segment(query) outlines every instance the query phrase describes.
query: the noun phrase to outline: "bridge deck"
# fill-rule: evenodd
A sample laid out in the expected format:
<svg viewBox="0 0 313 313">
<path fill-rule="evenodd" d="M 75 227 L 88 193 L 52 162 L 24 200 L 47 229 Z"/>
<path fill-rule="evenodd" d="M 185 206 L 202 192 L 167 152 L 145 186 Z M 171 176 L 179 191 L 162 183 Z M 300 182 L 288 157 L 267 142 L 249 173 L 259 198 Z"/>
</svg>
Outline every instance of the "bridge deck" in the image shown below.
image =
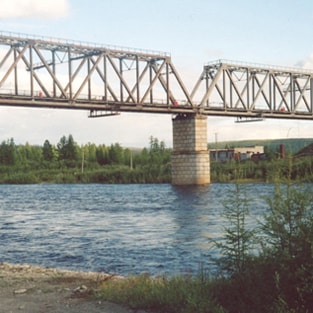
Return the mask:
<svg viewBox="0 0 313 313">
<path fill-rule="evenodd" d="M 65 99 L 63 100 L 59 99 L 35 97 L 32 98 L 23 96 L 10 96 L 1 94 L 0 97 L 0 105 L 3 106 L 39 108 L 61 109 L 74 110 L 85 110 L 90 111 L 90 117 L 95 117 L 116 114 L 123 112 L 146 113 L 169 114 L 200 114 L 210 116 L 216 116 L 243 117 L 260 119 L 261 118 L 268 118 L 291 119 L 313 120 L 313 114 L 305 112 L 296 112 L 260 110 L 255 109 L 250 111 L 230 108 L 225 109 L 218 107 L 211 106 L 209 107 L 202 107 L 198 105 L 192 107 L 189 105 L 168 105 L 160 103 L 151 103 L 135 105 L 131 103 L 120 103 L 113 101 L 104 102 L 99 100 L 90 100 L 78 99 L 74 102 Z"/>
</svg>

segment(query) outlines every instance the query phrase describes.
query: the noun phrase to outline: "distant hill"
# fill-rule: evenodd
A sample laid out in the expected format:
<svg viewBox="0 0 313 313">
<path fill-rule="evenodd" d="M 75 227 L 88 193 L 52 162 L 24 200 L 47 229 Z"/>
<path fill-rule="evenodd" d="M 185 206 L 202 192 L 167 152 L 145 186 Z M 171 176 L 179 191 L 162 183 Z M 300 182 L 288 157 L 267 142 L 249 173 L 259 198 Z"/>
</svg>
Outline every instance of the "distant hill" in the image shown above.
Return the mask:
<svg viewBox="0 0 313 313">
<path fill-rule="evenodd" d="M 297 158 L 311 156 L 313 155 L 313 144 L 311 144 L 304 147 L 304 148 L 298 151 L 295 155 L 295 157 L 299 157 Z"/>
<path fill-rule="evenodd" d="M 230 141 L 225 141 L 216 143 L 212 142 L 208 143 L 208 146 L 211 150 L 216 148 L 221 149 L 228 147 L 229 148 L 235 147 L 258 146 L 262 146 L 267 147 L 274 150 L 278 148 L 281 144 L 285 145 L 286 152 L 292 153 L 296 153 L 307 146 L 313 143 L 313 138 L 292 138 L 288 139 L 284 138 L 285 139 L 270 139 L 252 140 Z"/>
</svg>

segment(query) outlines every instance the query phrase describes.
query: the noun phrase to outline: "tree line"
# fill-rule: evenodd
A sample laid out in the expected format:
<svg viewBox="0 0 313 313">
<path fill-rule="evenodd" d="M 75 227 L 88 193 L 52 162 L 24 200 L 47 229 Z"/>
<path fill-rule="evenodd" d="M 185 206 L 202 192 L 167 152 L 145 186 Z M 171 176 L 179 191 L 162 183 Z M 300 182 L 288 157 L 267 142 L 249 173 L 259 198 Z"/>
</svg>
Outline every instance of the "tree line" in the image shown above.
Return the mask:
<svg viewBox="0 0 313 313">
<path fill-rule="evenodd" d="M 89 143 L 80 146 L 75 141 L 72 135 L 62 136 L 56 145 L 51 144 L 49 140 L 45 140 L 42 146 L 28 144 L 20 145 L 16 145 L 13 138 L 2 142 L 0 146 L 0 163 L 1 183 L 71 182 L 88 182 L 123 183 L 170 182 L 171 178 L 170 158 L 171 150 L 166 147 L 164 142 L 152 136 L 149 139 L 149 148 L 135 149 L 124 148 L 118 143 L 109 145 Z"/>
<path fill-rule="evenodd" d="M 82 145 L 78 145 L 72 135 L 62 136 L 56 145 L 52 144 L 49 140 L 45 140 L 42 146 L 28 144 L 16 145 L 13 138 L 3 141 L 0 145 L 0 183 L 37 183 L 42 182 L 67 183 L 171 183 L 171 149 L 166 147 L 164 142 L 152 136 L 149 139 L 149 146 L 142 149 L 131 149 L 122 147 L 119 143 L 109 145 L 89 143 Z M 313 158 L 309 156 L 302 158 L 294 158 L 290 152 L 285 159 L 281 159 L 278 152 L 274 148 L 265 147 L 266 155 L 266 160 L 248 160 L 240 162 L 234 159 L 224 163 L 211 161 L 211 182 L 251 181 L 273 182 L 290 180 L 294 181 L 313 182 Z"/>
</svg>

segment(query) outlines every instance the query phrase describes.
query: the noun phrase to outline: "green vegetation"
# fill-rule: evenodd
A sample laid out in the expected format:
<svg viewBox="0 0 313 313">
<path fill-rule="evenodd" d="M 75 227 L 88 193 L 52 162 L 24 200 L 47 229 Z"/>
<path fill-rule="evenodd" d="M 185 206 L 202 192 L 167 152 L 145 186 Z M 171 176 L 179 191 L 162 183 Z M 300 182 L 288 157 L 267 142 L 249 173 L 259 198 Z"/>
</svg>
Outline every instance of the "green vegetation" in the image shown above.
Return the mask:
<svg viewBox="0 0 313 313">
<path fill-rule="evenodd" d="M 313 182 L 313 156 L 295 157 L 291 154 L 287 154 L 285 159 L 281 159 L 278 152 L 275 150 L 271 150 L 266 147 L 265 152 L 267 156 L 265 160 L 257 160 L 257 161 L 249 159 L 241 162 L 234 160 L 222 163 L 222 162 L 211 161 L 211 181 L 216 182 L 233 182 L 237 181 L 246 182 L 267 182 L 271 183 L 282 182 L 287 182 L 290 180 L 300 182 Z"/>
<path fill-rule="evenodd" d="M 220 252 L 221 256 L 215 260 L 220 270 L 230 275 L 236 273 L 240 273 L 244 271 L 249 258 L 249 252 L 253 249 L 255 230 L 248 229 L 246 223 L 246 218 L 249 213 L 249 200 L 246 196 L 244 186 L 236 184 L 236 191 L 233 193 L 233 197 L 229 197 L 224 203 L 224 211 L 221 213 L 223 218 L 228 221 L 227 225 L 223 228 L 224 234 L 224 240 L 214 241 L 214 245 Z"/>
<path fill-rule="evenodd" d="M 62 137 L 55 146 L 46 139 L 42 146 L 35 146 L 28 143 L 24 145 L 16 145 L 12 139 L 0 143 L 0 183 L 14 183 L 18 184 L 33 183 L 158 183 L 171 183 L 171 149 L 165 147 L 164 142 L 150 136 L 149 147 L 141 150 L 124 148 L 118 143 L 107 146 L 90 143 L 80 146 L 75 141 L 72 135 Z M 236 181 L 247 182 L 285 182 L 289 180 L 301 182 L 313 182 L 313 159 L 311 152 L 294 155 L 288 149 L 286 159 L 280 159 L 278 147 L 269 142 L 269 146 L 265 146 L 266 160 L 252 160 L 240 161 L 233 160 L 223 163 L 211 160 L 211 182 L 232 182 Z"/>
<path fill-rule="evenodd" d="M 122 279 L 114 280 L 110 280 L 101 285 L 98 295 L 99 298 L 125 305 L 134 309 L 141 309 L 148 310 L 152 312 L 167 313 L 205 313 L 207 312 L 222 313 L 227 313 L 221 306 L 217 304 L 213 297 L 213 292 L 211 295 L 211 283 L 206 279 L 187 277 L 164 277 L 152 278 L 148 275 L 141 275 Z"/>
<path fill-rule="evenodd" d="M 42 146 L 32 146 L 27 143 L 24 145 L 16 145 L 13 139 L 2 142 L 0 146 L 0 183 L 14 183 L 18 184 L 47 182 L 52 183 L 163 183 L 171 181 L 171 173 L 170 160 L 171 150 L 165 147 L 164 141 L 160 141 L 156 138 L 150 136 L 150 143 L 149 148 L 145 148 L 140 151 L 121 147 L 118 143 L 108 146 L 89 143 L 82 146 L 77 145 L 72 135 L 67 136 L 63 136 L 56 146 L 51 144 L 47 139 Z"/>
<path fill-rule="evenodd" d="M 154 278 L 147 275 L 110 280 L 103 283 L 97 295 L 100 298 L 124 304 L 133 308 L 165 313 L 243 313 L 247 312 L 260 313 L 308 313 L 313 312 L 313 231 L 312 190 L 301 186 L 287 184 L 282 186 L 278 185 L 272 197 L 267 198 L 268 210 L 257 229 L 247 230 L 246 217 L 249 212 L 246 199 L 242 192 L 243 187 L 238 185 L 235 192 L 237 196 L 232 200 L 233 189 L 225 206 L 224 216 L 227 223 L 224 236 L 216 245 L 223 257 L 216 261 L 219 268 L 218 275 L 209 276 L 203 268 L 197 277 L 158 277 Z"/>
<path fill-rule="evenodd" d="M 266 157 L 264 160 L 253 160 L 249 159 L 240 162 L 233 159 L 228 162 L 217 162 L 211 159 L 211 182 L 233 182 L 237 181 L 246 182 L 286 182 L 290 180 L 300 182 L 313 182 L 313 149 L 312 147 L 313 139 L 304 139 L 290 139 L 268 140 L 258 140 L 231 142 L 219 142 L 217 145 L 212 143 L 208 144 L 208 147 L 214 149 L 221 149 L 235 147 L 259 146 L 264 146 L 264 150 Z M 286 150 L 286 157 L 282 160 L 279 150 L 280 145 L 284 145 Z"/>
</svg>

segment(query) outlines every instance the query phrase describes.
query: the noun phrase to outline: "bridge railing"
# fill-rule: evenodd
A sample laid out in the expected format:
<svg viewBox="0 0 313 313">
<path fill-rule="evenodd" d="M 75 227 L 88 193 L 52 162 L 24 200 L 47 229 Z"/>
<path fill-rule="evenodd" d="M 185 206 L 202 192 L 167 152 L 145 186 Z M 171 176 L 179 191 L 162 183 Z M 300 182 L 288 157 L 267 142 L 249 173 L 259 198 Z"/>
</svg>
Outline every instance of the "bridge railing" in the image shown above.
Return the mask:
<svg viewBox="0 0 313 313">
<path fill-rule="evenodd" d="M 169 52 L 159 51 L 159 50 L 136 48 L 115 45 L 103 44 L 92 42 L 75 40 L 71 40 L 63 38 L 43 36 L 37 35 L 32 35 L 23 33 L 9 32 L 0 30 L 0 42 L 2 37 L 3 38 L 15 39 L 23 41 L 28 40 L 40 41 L 49 43 L 53 43 L 59 45 L 74 46 L 79 46 L 83 48 L 90 48 L 110 50 L 114 50 L 121 51 L 129 53 L 136 53 L 154 55 L 158 55 L 164 57 L 169 57 L 171 56 Z"/>
<path fill-rule="evenodd" d="M 265 71 L 269 70 L 277 72 L 294 73 L 298 74 L 302 74 L 313 75 L 313 69 L 303 68 L 301 67 L 283 66 L 266 64 L 249 62 L 240 61 L 224 59 L 218 59 L 206 63 L 204 66 L 209 68 L 213 66 L 215 66 L 219 67 L 224 64 L 224 65 L 238 67 L 236 68 L 248 69 L 246 68 L 253 69 L 259 69 Z"/>
</svg>

